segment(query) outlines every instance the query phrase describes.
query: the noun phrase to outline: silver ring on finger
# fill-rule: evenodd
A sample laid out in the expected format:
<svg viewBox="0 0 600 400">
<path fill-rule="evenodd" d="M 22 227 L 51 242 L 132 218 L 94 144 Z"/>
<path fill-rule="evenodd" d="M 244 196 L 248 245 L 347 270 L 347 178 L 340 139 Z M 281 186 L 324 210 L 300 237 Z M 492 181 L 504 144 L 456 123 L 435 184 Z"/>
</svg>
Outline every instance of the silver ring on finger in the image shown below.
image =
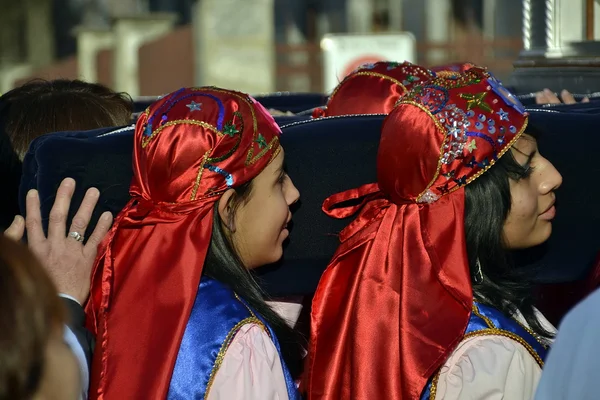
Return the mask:
<svg viewBox="0 0 600 400">
<path fill-rule="evenodd" d="M 78 232 L 74 231 L 70 232 L 69 232 L 68 236 L 74 239 L 78 242 L 83 242 L 84 238 L 85 237 Z"/>
</svg>

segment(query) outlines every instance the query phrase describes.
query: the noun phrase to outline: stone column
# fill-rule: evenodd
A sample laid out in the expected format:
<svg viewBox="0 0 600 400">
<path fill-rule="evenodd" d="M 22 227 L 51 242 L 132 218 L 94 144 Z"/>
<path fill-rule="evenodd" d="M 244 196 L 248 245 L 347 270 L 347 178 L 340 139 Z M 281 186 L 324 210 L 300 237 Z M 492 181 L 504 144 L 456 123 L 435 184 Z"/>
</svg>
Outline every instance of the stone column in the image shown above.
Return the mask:
<svg viewBox="0 0 600 400">
<path fill-rule="evenodd" d="M 523 0 L 523 37 L 524 47 L 523 56 L 530 57 L 541 57 L 556 58 L 569 55 L 573 52 L 570 43 L 584 41 L 585 0 Z"/>
<path fill-rule="evenodd" d="M 401 0 L 388 0 L 389 25 L 389 30 L 398 32 L 402 30 L 404 25 L 402 23 L 403 19 L 403 8 L 404 2 Z"/>
<path fill-rule="evenodd" d="M 117 19 L 113 27 L 115 46 L 113 73 L 115 90 L 129 93 L 134 98 L 139 97 L 139 63 L 138 50 L 143 44 L 157 39 L 165 35 L 172 30 L 176 19 L 176 15 L 164 13 L 157 13 L 136 17 L 125 17 Z"/>
<path fill-rule="evenodd" d="M 98 54 L 101 50 L 113 48 L 114 42 L 114 34 L 110 29 L 96 28 L 90 28 L 83 26 L 75 29 L 75 33 L 77 37 L 78 53 L 77 51 L 78 67 L 78 72 L 80 79 L 89 82 L 98 82 L 98 63 L 97 58 Z"/>
<path fill-rule="evenodd" d="M 351 33 L 372 33 L 373 17 L 373 0 L 347 0 L 347 19 L 348 31 Z"/>
<path fill-rule="evenodd" d="M 275 91 L 275 57 L 274 0 L 201 0 L 196 6 L 194 12 L 194 39 L 196 78 L 199 85 L 213 85 L 255 94 Z"/>
<path fill-rule="evenodd" d="M 564 89 L 579 93 L 587 93 L 600 90 L 600 63 L 596 57 L 600 52 L 600 42 L 585 41 L 585 0 L 523 0 L 523 36 L 524 48 L 519 59 L 515 63 L 515 71 L 512 78 L 512 84 L 518 91 L 524 93 L 537 91 L 546 87 L 556 91 Z M 598 17 L 593 24 L 598 25 Z"/>
<path fill-rule="evenodd" d="M 27 29 L 26 33 L 27 41 L 27 57 L 29 62 L 36 67 L 43 66 L 51 63 L 54 59 L 54 32 L 52 26 L 52 5 L 51 0 L 26 0 L 25 2 L 27 19 Z"/>
<path fill-rule="evenodd" d="M 449 0 L 425 0 L 425 13 L 426 41 L 433 43 L 447 43 L 450 38 L 451 5 Z M 446 61 L 447 53 L 445 50 L 430 50 L 427 58 L 428 60 L 428 64 L 433 65 Z"/>
</svg>

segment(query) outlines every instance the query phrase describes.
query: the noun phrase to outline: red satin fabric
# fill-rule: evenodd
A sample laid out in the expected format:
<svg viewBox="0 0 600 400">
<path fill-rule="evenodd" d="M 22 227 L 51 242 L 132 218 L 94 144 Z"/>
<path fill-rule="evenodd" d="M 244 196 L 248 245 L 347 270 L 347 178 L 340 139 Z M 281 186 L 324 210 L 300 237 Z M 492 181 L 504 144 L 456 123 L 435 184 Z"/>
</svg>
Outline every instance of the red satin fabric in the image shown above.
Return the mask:
<svg viewBox="0 0 600 400">
<path fill-rule="evenodd" d="M 311 399 L 417 399 L 429 378 L 460 341 L 467 325 L 472 296 L 464 243 L 454 239 L 464 236 L 464 190 L 459 190 L 431 205 L 406 204 L 396 205 L 381 197 L 373 184 L 371 199 L 354 222 L 340 236 L 342 243 L 321 279 L 313 301 L 311 325 L 311 341 L 305 387 Z M 351 191 L 335 200 L 344 201 L 365 194 L 364 186 L 359 192 Z M 333 215 L 343 218 L 355 210 L 328 210 Z"/>
<path fill-rule="evenodd" d="M 388 114 L 394 107 L 397 101 L 415 85 L 423 84 L 433 77 L 432 73 L 423 67 L 407 62 L 403 63 L 379 62 L 372 65 L 363 66 L 346 77 L 333 92 L 329 99 L 327 106 L 324 110 L 315 111 L 313 117 L 365 114 Z"/>
<path fill-rule="evenodd" d="M 521 135 L 527 124 L 527 117 L 517 100 L 484 70 L 473 68 L 462 74 L 455 73 L 433 78 L 425 86 L 417 86 L 402 98 L 383 123 L 377 161 L 378 182 L 332 196 L 324 202 L 324 212 L 333 217 L 345 219 L 361 209 L 357 217 L 340 235 L 341 244 L 320 281 L 313 300 L 311 320 L 311 339 L 303 388 L 311 399 L 337 400 L 341 399 L 364 400 L 378 399 L 405 400 L 418 399 L 431 376 L 436 372 L 462 339 L 469 320 L 473 299 L 464 228 L 465 186 L 485 172 Z"/>
<path fill-rule="evenodd" d="M 214 207 L 223 192 L 231 187 L 237 187 L 257 176 L 279 151 L 279 128 L 265 109 L 245 94 L 213 88 L 181 89 L 156 102 L 139 119 L 136 127 L 133 162 L 134 177 L 130 188 L 131 200 L 118 216 L 109 234 L 102 244 L 92 275 L 90 300 L 86 308 L 88 326 L 97 338 L 91 374 L 90 399 L 114 400 L 133 399 L 162 399 L 166 397 L 180 344 L 195 298 L 212 232 Z"/>
<path fill-rule="evenodd" d="M 176 213 L 167 213 L 148 204 L 130 204 L 122 212 L 117 229 L 112 231 L 107 241 L 112 243 L 98 261 L 94 278 L 90 314 L 95 322 L 97 341 L 91 376 L 90 399 L 122 399 L 126 398 L 163 399 L 169 386 L 171 374 L 178 353 L 180 342 L 196 293 L 212 229 L 213 201 L 178 209 Z"/>
</svg>

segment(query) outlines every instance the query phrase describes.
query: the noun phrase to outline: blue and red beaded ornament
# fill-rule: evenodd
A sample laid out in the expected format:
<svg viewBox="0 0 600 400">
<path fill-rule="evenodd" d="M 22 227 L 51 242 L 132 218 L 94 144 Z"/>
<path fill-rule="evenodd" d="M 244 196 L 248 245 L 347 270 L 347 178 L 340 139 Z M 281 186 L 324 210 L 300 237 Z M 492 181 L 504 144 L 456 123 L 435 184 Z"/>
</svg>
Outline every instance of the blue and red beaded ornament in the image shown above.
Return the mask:
<svg viewBox="0 0 600 400">
<path fill-rule="evenodd" d="M 427 188 L 417 196 L 416 202 L 428 203 L 435 202 L 442 196 L 460 188 L 475 179 L 491 166 L 504 154 L 523 132 L 527 124 L 527 113 L 517 98 L 511 93 L 492 75 L 483 69 L 475 67 L 465 72 L 436 77 L 422 86 L 418 85 L 398 102 L 397 106 L 406 105 L 415 105 L 427 112 L 436 124 L 442 140 L 436 173 Z"/>
</svg>

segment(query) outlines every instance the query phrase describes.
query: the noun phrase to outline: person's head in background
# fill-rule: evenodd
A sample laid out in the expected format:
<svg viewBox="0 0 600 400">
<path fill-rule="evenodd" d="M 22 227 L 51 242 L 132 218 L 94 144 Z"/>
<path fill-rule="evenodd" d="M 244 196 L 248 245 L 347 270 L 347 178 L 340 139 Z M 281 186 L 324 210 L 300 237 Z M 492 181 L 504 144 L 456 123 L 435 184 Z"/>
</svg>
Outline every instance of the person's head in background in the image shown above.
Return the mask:
<svg viewBox="0 0 600 400">
<path fill-rule="evenodd" d="M 63 340 L 63 332 L 65 320 L 65 311 L 54 286 L 39 263 L 26 247 L 0 235 L 0 360 L 0 400 L 34 400 L 41 399 L 72 400 L 77 399 L 80 392 L 80 381 L 78 364 L 67 344 Z"/>
<path fill-rule="evenodd" d="M 3 195 L 0 201 L 0 230 L 8 227 L 15 215 L 19 214 L 18 201 L 18 190 L 21 174 L 21 163 L 32 141 L 38 137 L 48 133 L 63 131 L 81 131 L 107 127 L 127 125 L 132 121 L 133 102 L 127 94 L 117 93 L 102 85 L 75 80 L 33 80 L 0 96 L 0 177 L 3 188 Z"/>
<path fill-rule="evenodd" d="M 122 93 L 117 93 L 102 85 L 75 80 L 66 80 L 61 79 L 52 81 L 40 80 L 34 80 L 24 84 L 0 96 L 0 129 L 4 130 L 10 139 L 15 151 L 22 160 L 31 142 L 36 138 L 44 134 L 61 131 L 84 130 L 90 130 L 99 128 L 125 125 L 130 124 L 133 110 L 133 103 L 129 95 Z"/>
</svg>

